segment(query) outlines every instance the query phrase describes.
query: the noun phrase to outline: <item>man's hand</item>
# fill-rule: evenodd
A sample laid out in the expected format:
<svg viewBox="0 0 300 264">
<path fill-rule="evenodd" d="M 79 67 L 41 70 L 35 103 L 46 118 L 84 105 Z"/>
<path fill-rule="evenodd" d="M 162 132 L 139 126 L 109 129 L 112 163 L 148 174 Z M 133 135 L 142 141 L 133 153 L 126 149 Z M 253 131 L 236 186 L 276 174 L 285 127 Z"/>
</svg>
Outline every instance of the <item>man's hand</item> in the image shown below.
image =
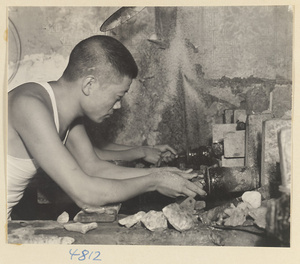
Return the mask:
<svg viewBox="0 0 300 264">
<path fill-rule="evenodd" d="M 157 168 L 158 171 L 165 171 L 174 172 L 178 174 L 184 178 L 187 179 L 191 180 L 191 179 L 195 178 L 198 174 L 196 173 L 192 173 L 193 169 L 183 170 L 179 169 L 176 167 L 160 167 L 162 168 Z"/>
<path fill-rule="evenodd" d="M 171 161 L 177 156 L 177 152 L 171 147 L 168 145 L 155 145 L 157 146 L 149 147 L 143 147 L 144 153 L 145 155 L 144 160 L 150 163 L 155 164 L 158 166 L 159 166 L 162 161 L 166 162 L 170 162 Z"/>
<path fill-rule="evenodd" d="M 201 185 L 197 185 L 190 181 L 188 180 L 196 176 L 193 174 L 183 172 L 168 171 L 164 171 L 164 170 L 159 172 L 153 173 L 153 174 L 157 181 L 156 190 L 162 194 L 171 197 L 184 196 L 188 196 L 195 197 L 197 194 L 201 196 L 205 196 L 206 194 Z"/>
</svg>

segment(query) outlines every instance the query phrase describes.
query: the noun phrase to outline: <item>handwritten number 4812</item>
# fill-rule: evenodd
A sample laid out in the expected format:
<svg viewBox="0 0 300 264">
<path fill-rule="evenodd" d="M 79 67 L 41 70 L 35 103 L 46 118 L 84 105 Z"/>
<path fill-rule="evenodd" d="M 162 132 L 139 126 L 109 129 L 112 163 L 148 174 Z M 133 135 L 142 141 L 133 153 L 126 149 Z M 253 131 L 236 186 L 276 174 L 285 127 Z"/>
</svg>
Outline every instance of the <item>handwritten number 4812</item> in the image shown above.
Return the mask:
<svg viewBox="0 0 300 264">
<path fill-rule="evenodd" d="M 88 260 L 101 261 L 101 259 L 99 257 L 101 253 L 99 252 L 101 251 L 93 251 L 89 252 L 88 250 L 84 250 L 80 252 L 82 253 L 77 253 L 78 250 L 76 248 L 72 253 L 72 248 L 69 252 L 71 256 L 71 260 L 73 260 L 73 257 L 78 257 L 76 258 L 80 261 Z"/>
</svg>

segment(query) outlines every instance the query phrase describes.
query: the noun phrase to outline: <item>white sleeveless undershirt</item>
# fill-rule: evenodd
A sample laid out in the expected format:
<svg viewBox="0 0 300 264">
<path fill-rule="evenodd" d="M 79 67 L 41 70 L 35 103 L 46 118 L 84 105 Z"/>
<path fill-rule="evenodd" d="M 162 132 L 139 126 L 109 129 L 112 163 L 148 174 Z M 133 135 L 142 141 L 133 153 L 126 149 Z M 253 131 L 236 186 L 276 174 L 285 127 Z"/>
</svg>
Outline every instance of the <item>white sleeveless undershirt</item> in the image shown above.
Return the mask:
<svg viewBox="0 0 300 264">
<path fill-rule="evenodd" d="M 34 159 L 24 159 L 18 158 L 8 155 L 7 156 L 7 199 L 8 217 L 9 219 L 13 207 L 20 201 L 23 196 L 24 191 L 28 184 L 32 178 L 36 173 L 39 166 Z M 59 134 L 59 120 L 57 106 L 55 98 L 52 87 L 47 83 L 37 83 L 46 89 L 49 95 L 51 100 L 53 110 L 54 118 L 55 125 Z M 68 131 L 63 141 L 64 145 L 68 136 L 69 130 Z"/>
</svg>

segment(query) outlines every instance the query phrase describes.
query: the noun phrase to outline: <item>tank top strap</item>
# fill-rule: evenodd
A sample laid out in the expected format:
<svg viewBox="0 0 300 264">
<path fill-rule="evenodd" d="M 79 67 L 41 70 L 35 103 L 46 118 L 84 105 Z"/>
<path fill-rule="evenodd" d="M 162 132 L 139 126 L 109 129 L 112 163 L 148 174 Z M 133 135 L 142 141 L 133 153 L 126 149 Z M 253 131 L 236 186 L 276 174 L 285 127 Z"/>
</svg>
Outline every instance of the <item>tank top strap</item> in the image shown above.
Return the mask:
<svg viewBox="0 0 300 264">
<path fill-rule="evenodd" d="M 70 130 L 70 129 L 69 127 L 64 138 L 63 143 L 65 145 L 67 141 Z"/>
<path fill-rule="evenodd" d="M 49 83 L 45 82 L 36 82 L 40 85 L 43 86 L 48 93 L 50 97 L 52 105 L 54 117 L 54 121 L 57 129 L 58 134 L 59 132 L 59 120 L 57 106 L 55 96 L 52 88 Z"/>
</svg>

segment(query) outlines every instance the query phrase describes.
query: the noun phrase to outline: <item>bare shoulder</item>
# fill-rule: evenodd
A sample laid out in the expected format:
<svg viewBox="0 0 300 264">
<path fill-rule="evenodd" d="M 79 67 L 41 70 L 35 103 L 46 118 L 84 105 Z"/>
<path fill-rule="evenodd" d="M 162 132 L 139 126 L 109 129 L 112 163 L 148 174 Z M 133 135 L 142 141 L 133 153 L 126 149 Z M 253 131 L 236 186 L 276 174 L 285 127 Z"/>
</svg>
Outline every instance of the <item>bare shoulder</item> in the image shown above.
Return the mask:
<svg viewBox="0 0 300 264">
<path fill-rule="evenodd" d="M 11 91 L 9 92 L 8 97 L 8 104 L 9 110 L 11 110 L 16 107 L 18 107 L 21 105 L 26 106 L 26 104 L 29 108 L 31 102 L 32 103 L 37 102 L 42 103 L 46 106 L 48 107 L 49 97 L 47 92 L 40 84 L 34 83 L 25 83 L 15 88 Z"/>
<path fill-rule="evenodd" d="M 46 91 L 40 84 L 31 82 L 29 83 L 25 83 L 21 85 L 20 85 L 9 92 L 8 95 L 9 100 L 10 100 L 14 101 L 15 99 L 24 98 L 26 97 L 28 100 L 28 97 L 39 98 L 41 99 L 44 98 L 47 93 Z"/>
<path fill-rule="evenodd" d="M 49 101 L 47 93 L 45 89 L 40 85 L 36 83 L 27 83 L 17 87 L 9 92 L 8 99 L 8 115 L 12 125 L 15 121 L 20 122 L 23 118 L 27 119 L 36 117 L 40 116 L 41 117 L 51 115 L 51 111 L 49 105 Z"/>
</svg>

